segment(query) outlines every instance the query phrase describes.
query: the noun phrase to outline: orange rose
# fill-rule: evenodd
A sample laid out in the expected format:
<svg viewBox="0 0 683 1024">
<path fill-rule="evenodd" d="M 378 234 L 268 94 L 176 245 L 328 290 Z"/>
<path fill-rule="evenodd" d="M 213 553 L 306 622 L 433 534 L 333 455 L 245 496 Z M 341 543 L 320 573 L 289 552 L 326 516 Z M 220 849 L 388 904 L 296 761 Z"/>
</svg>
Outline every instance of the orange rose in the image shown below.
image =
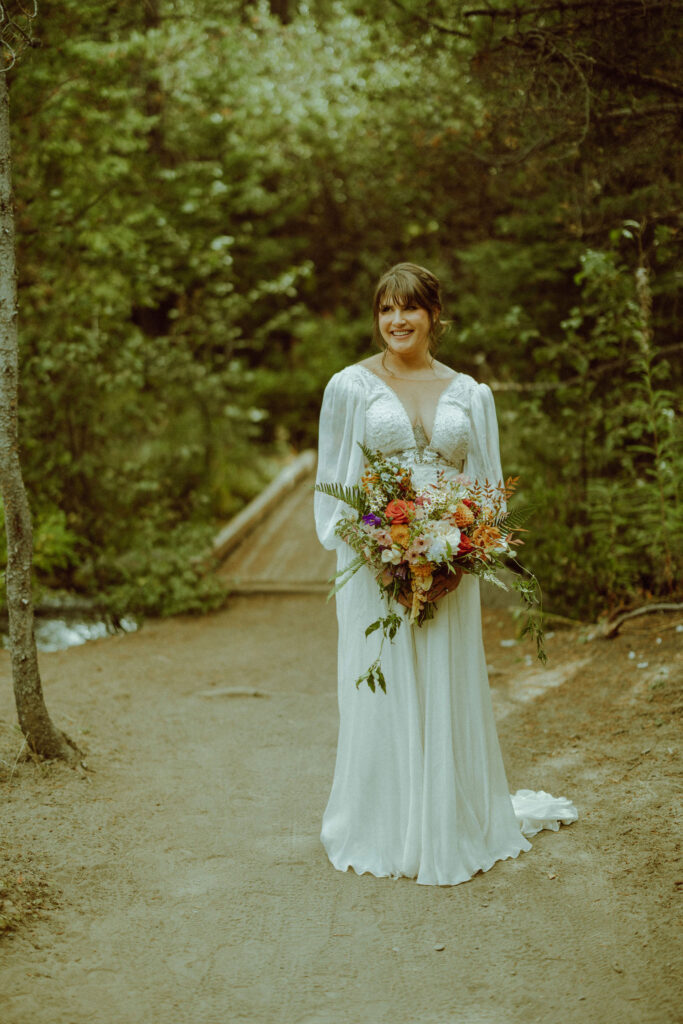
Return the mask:
<svg viewBox="0 0 683 1024">
<path fill-rule="evenodd" d="M 392 540 L 403 548 L 407 548 L 410 541 L 410 531 L 408 526 L 401 523 L 394 522 L 391 526 L 390 529 Z"/>
<path fill-rule="evenodd" d="M 414 517 L 415 503 L 412 501 L 406 501 L 399 498 L 388 503 L 385 509 L 385 516 L 393 523 L 407 523 Z"/>
</svg>

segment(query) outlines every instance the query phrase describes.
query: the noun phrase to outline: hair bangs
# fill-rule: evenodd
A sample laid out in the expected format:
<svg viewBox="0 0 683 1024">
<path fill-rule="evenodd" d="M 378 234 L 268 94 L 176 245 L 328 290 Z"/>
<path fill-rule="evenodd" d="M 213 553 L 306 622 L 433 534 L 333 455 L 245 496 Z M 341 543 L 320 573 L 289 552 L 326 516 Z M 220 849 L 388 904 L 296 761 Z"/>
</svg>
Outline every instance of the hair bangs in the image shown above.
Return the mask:
<svg viewBox="0 0 683 1024">
<path fill-rule="evenodd" d="M 382 305 L 394 302 L 403 307 L 413 304 L 429 310 L 429 305 L 424 288 L 414 274 L 406 271 L 395 271 L 383 282 L 383 286 L 377 297 L 377 310 Z"/>
</svg>

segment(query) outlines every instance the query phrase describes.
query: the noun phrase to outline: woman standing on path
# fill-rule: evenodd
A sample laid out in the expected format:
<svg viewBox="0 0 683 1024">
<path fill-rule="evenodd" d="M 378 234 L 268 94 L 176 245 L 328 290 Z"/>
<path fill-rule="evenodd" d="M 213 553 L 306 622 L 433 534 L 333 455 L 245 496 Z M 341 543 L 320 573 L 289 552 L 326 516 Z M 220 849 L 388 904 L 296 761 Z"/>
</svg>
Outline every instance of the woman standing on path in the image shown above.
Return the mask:
<svg viewBox="0 0 683 1024">
<path fill-rule="evenodd" d="M 405 625 L 382 653 L 383 668 L 391 683 L 385 694 L 355 688 L 355 680 L 378 652 L 379 634 L 365 638 L 365 626 L 386 611 L 371 572 L 363 567 L 336 595 L 339 632 L 338 687 L 340 726 L 334 782 L 323 821 L 322 840 L 334 867 L 382 876 L 409 876 L 424 884 L 456 884 L 531 846 L 524 835 L 575 820 L 578 814 L 570 801 L 524 790 L 510 798 L 492 711 L 482 639 L 478 580 L 470 574 L 437 581 L 427 599 L 441 602 L 435 618 L 420 628 Z M 335 374 L 326 387 L 320 418 L 318 480 L 357 486 L 365 467 L 358 441 L 395 457 L 423 477 L 442 469 L 448 478 L 463 473 L 473 480 L 501 481 L 497 426 L 491 389 L 433 359 L 432 351 L 441 329 L 440 283 L 428 270 L 406 262 L 393 267 L 378 282 L 373 305 L 375 336 L 383 351 Z M 347 507 L 327 496 L 315 493 L 316 530 L 323 546 L 337 552 L 339 569 L 352 562 L 355 552 L 335 535 L 335 526 Z"/>
</svg>

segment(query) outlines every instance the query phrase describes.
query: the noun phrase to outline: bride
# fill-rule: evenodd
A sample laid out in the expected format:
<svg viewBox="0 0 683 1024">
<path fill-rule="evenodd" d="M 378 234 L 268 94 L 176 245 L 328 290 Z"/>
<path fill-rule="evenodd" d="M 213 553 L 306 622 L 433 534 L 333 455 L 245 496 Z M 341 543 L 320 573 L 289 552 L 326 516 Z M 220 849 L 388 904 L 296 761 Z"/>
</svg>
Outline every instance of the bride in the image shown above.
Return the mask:
<svg viewBox="0 0 683 1024">
<path fill-rule="evenodd" d="M 365 637 L 365 626 L 387 611 L 371 572 L 362 567 L 337 594 L 339 738 L 333 784 L 322 827 L 322 841 L 335 868 L 380 876 L 408 876 L 423 884 L 448 885 L 460 883 L 531 846 L 525 836 L 575 820 L 578 812 L 568 800 L 525 789 L 510 797 L 493 717 L 482 640 L 478 579 L 458 573 L 436 582 L 427 599 L 439 602 L 434 619 L 417 628 L 404 623 L 392 644 L 384 644 L 381 662 L 388 682 L 386 695 L 354 684 L 379 651 L 379 633 Z M 435 360 L 432 353 L 442 327 L 439 282 L 427 269 L 403 262 L 385 273 L 378 283 L 373 304 L 374 336 L 383 351 L 335 373 L 325 390 L 320 419 L 318 481 L 358 485 L 364 468 L 359 441 L 388 455 L 397 455 L 417 473 L 429 475 L 441 468 L 447 475 L 496 482 L 502 479 L 495 409 L 491 389 Z M 339 570 L 352 561 L 355 553 L 335 535 L 335 524 L 348 508 L 329 496 L 315 493 L 316 530 L 323 546 L 337 552 Z"/>
</svg>

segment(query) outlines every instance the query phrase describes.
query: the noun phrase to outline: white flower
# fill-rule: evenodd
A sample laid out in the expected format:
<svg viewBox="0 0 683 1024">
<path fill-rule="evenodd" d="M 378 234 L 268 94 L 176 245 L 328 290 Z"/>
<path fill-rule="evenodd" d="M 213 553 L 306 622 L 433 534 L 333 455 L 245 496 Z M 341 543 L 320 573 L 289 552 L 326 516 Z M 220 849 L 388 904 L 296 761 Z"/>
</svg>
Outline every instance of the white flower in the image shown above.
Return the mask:
<svg viewBox="0 0 683 1024">
<path fill-rule="evenodd" d="M 461 536 L 461 531 L 456 527 L 451 524 L 444 523 L 435 524 L 434 536 L 430 540 L 429 547 L 426 553 L 430 561 L 441 562 L 457 554 Z"/>
<path fill-rule="evenodd" d="M 432 539 L 426 554 L 429 560 L 438 563 L 444 561 L 447 555 L 446 543 L 442 537 L 436 537 Z"/>
<path fill-rule="evenodd" d="M 450 531 L 444 536 L 447 543 L 451 548 L 454 553 L 457 552 L 461 538 L 461 533 L 460 529 L 456 527 L 452 527 Z"/>
<path fill-rule="evenodd" d="M 389 548 L 382 551 L 381 558 L 382 562 L 386 563 L 399 564 L 402 557 L 402 552 L 397 549 Z"/>
</svg>

